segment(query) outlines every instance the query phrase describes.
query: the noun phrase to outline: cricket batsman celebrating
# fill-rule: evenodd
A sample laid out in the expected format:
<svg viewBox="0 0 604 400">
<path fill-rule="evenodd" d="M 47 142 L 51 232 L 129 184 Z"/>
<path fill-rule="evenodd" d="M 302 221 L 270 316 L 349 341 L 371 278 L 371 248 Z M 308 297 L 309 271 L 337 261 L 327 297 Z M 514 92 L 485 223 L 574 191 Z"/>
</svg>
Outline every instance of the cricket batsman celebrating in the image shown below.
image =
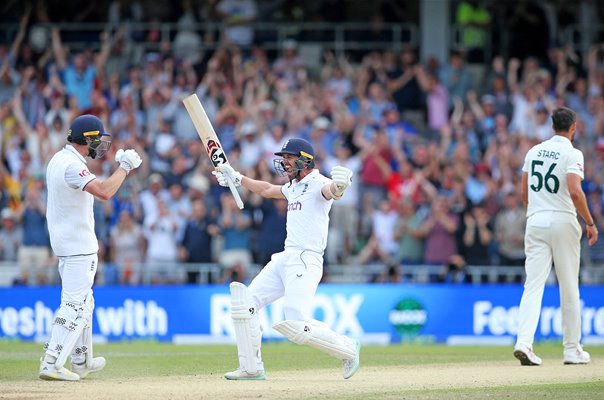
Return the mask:
<svg viewBox="0 0 604 400">
<path fill-rule="evenodd" d="M 74 119 L 68 132 L 68 144 L 53 156 L 48 165 L 46 174 L 48 194 L 47 205 L 47 217 L 51 246 L 59 261 L 58 267 L 62 283 L 61 302 L 53 323 L 50 342 L 46 346 L 46 355 L 40 360 L 39 377 L 46 380 L 77 381 L 103 369 L 106 363 L 104 357 L 93 357 L 92 344 L 92 321 L 94 305 L 92 286 L 98 263 L 98 243 L 94 229 L 93 201 L 95 196 L 103 200 L 108 200 L 116 193 L 131 170 L 138 168 L 143 162 L 135 150 L 117 150 L 115 158 L 120 167 L 106 180 L 99 179 L 90 172 L 86 164 L 86 157 L 101 159 L 109 149 L 112 142 L 101 138 L 108 136 L 100 119 L 93 115 L 83 115 Z M 71 354 L 71 370 L 63 366 Z"/>
<path fill-rule="evenodd" d="M 283 252 L 273 254 L 270 261 L 252 281 L 249 288 L 238 282 L 231 283 L 231 313 L 234 323 L 239 359 L 239 369 L 225 374 L 225 378 L 231 380 L 266 380 L 260 349 L 262 333 L 257 311 L 283 296 L 285 319 L 273 328 L 295 343 L 308 345 L 343 361 L 343 378 L 349 379 L 359 368 L 360 343 L 335 332 L 322 322 L 310 319 L 309 308 L 323 274 L 323 255 L 327 241 L 329 214 L 333 201 L 341 198 L 352 180 L 352 170 L 337 165 L 331 172 L 331 180 L 315 169 L 315 153 L 311 143 L 301 139 L 290 139 L 276 155 L 281 157 L 273 161 L 278 174 L 289 177 L 289 184 L 275 185 L 268 182 L 251 179 L 234 170 L 230 165 L 222 164 L 213 173 L 221 186 L 228 187 L 228 180 L 266 198 L 287 199 L 288 205 L 286 228 L 287 234 Z"/>
</svg>

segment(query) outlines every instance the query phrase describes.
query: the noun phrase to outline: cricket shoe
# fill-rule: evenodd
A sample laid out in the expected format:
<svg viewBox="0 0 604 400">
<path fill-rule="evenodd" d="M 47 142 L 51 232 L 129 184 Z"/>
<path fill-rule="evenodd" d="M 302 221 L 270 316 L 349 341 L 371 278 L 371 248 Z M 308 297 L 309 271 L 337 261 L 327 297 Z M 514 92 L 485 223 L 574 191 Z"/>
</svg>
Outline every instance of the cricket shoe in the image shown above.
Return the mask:
<svg viewBox="0 0 604 400">
<path fill-rule="evenodd" d="M 564 351 L 564 364 L 570 365 L 579 364 L 587 364 L 591 361 L 589 352 L 584 351 L 579 344 L 576 348 Z"/>
<path fill-rule="evenodd" d="M 237 370 L 227 373 L 223 376 L 228 380 L 266 380 L 266 376 L 264 370 L 258 370 L 256 374 L 250 374 L 242 368 L 238 368 Z"/>
<path fill-rule="evenodd" d="M 72 363 L 72 367 L 71 370 L 75 373 L 82 379 L 86 377 L 91 373 L 95 373 L 100 371 L 106 366 L 106 361 L 104 357 L 93 357 L 92 361 L 90 366 L 87 366 L 85 362 L 81 364 Z"/>
<path fill-rule="evenodd" d="M 80 381 L 80 376 L 64 367 L 57 369 L 54 363 L 48 363 L 43 356 L 40 360 L 41 362 L 39 372 L 39 378 L 45 380 L 73 381 Z"/>
<path fill-rule="evenodd" d="M 361 345 L 359 340 L 353 339 L 353 343 L 355 347 L 356 354 L 354 359 L 348 360 L 343 360 L 343 375 L 344 379 L 348 379 L 356 373 L 359 368 L 360 364 L 360 349 Z"/>
<path fill-rule="evenodd" d="M 536 355 L 531 348 L 525 345 L 521 344 L 516 344 L 514 351 L 514 356 L 520 361 L 521 365 L 528 366 L 537 366 L 542 364 L 541 358 Z"/>
</svg>

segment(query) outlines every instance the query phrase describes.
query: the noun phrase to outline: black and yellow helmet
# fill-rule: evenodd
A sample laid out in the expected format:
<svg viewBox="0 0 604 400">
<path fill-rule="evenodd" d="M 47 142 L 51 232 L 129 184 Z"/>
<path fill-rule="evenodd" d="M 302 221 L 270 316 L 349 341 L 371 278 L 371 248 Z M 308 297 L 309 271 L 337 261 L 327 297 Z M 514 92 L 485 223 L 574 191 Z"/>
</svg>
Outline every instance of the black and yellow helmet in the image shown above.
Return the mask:
<svg viewBox="0 0 604 400">
<path fill-rule="evenodd" d="M 76 117 L 72 122 L 67 134 L 67 138 L 68 142 L 80 145 L 89 145 L 89 156 L 94 159 L 101 158 L 109 149 L 112 141 L 102 140 L 100 139 L 104 136 L 110 136 L 110 134 L 106 133 L 102 121 L 96 116 L 90 114 L 87 114 Z"/>
</svg>

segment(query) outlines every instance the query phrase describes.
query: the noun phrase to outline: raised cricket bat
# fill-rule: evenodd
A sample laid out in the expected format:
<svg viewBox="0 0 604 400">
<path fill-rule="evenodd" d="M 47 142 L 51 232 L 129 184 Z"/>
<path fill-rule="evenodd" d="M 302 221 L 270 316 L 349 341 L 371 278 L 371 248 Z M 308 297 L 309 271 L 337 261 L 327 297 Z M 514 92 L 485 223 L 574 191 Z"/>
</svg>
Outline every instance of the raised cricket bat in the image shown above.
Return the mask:
<svg viewBox="0 0 604 400">
<path fill-rule="evenodd" d="M 215 169 L 222 164 L 229 164 L 225 153 L 211 123 L 197 95 L 193 94 L 184 99 L 183 102 L 192 120 L 200 138 Z M 229 188 L 239 208 L 243 209 L 244 205 L 235 185 L 232 180 L 227 177 Z"/>
</svg>

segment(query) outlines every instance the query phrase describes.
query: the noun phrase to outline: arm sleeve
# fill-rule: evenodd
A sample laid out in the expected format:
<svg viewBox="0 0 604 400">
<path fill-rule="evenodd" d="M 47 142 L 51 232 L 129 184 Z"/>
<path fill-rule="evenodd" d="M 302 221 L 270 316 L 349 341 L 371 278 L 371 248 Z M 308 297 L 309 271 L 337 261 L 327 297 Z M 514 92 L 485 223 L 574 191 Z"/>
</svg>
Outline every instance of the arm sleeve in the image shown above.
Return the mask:
<svg viewBox="0 0 604 400">
<path fill-rule="evenodd" d="M 581 151 L 577 150 L 578 149 L 574 149 L 569 155 L 568 163 L 567 166 L 566 173 L 573 173 L 579 175 L 583 180 L 584 176 L 584 157 Z"/>
<path fill-rule="evenodd" d="M 94 174 L 90 172 L 86 164 L 82 163 L 74 162 L 66 168 L 65 176 L 65 180 L 68 185 L 73 188 L 83 190 L 87 184 L 96 178 Z"/>
<path fill-rule="evenodd" d="M 288 194 L 289 196 L 289 193 L 286 187 L 286 185 L 282 185 L 280 189 L 281 191 L 281 192 L 285 198 L 285 199 L 289 201 Z"/>
<path fill-rule="evenodd" d="M 522 169 L 523 173 L 524 172 L 530 173 L 529 159 L 530 151 L 529 151 L 525 157 Z"/>
</svg>

